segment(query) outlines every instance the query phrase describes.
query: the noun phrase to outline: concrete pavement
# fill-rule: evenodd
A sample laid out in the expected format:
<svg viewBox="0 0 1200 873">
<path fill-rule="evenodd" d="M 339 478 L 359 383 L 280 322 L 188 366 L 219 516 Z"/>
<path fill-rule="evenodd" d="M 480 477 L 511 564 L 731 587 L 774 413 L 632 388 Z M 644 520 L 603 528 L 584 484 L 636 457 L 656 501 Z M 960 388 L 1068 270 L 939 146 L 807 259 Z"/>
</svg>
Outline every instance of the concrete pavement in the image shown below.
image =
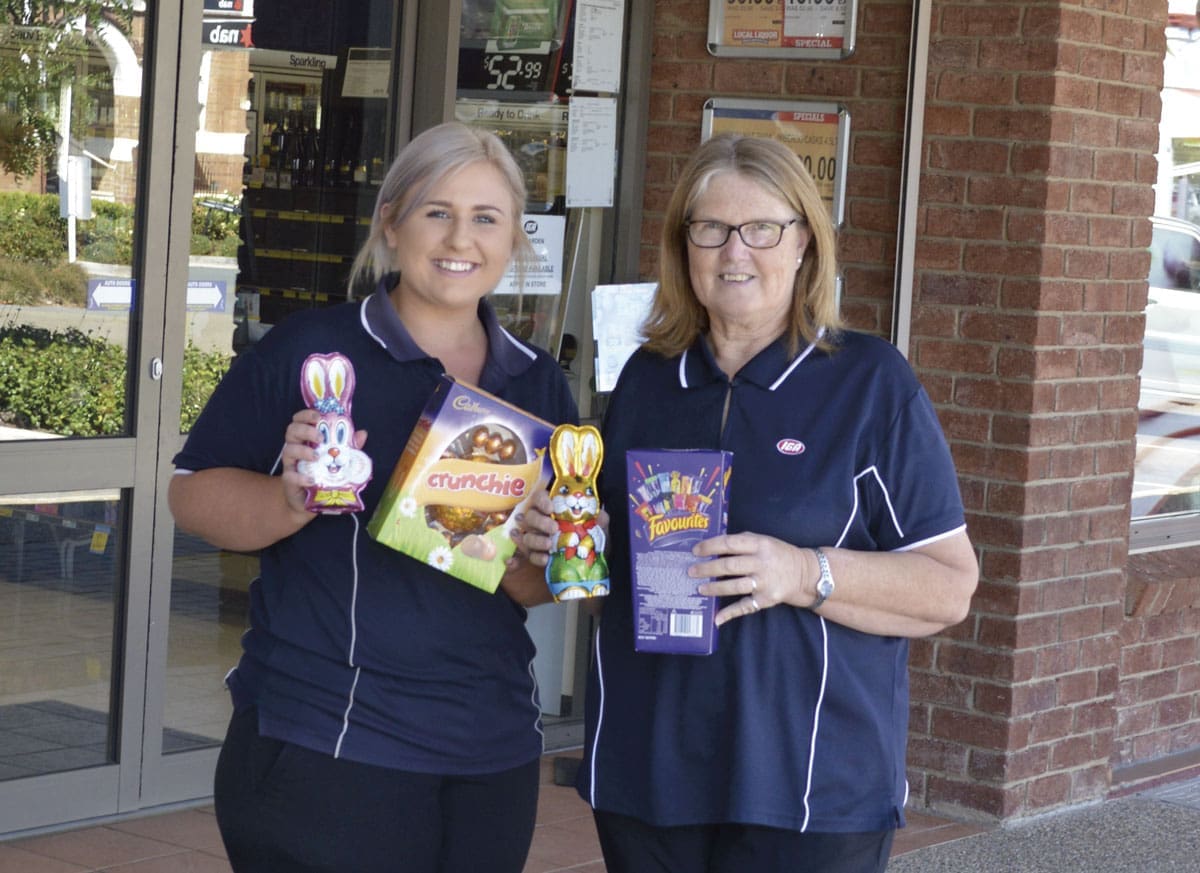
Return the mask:
<svg viewBox="0 0 1200 873">
<path fill-rule="evenodd" d="M 1200 777 L 1077 809 L 1054 813 L 893 857 L 887 873 L 1128 873 L 1197 873 L 1200 869 Z"/>
</svg>

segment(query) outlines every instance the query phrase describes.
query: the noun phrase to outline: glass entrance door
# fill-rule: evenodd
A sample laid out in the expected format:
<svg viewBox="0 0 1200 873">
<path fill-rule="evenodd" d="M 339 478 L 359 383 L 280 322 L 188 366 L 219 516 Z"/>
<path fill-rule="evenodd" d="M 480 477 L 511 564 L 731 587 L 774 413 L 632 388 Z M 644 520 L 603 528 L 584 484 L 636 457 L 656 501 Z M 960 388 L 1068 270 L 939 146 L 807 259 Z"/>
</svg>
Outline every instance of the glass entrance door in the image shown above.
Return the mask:
<svg viewBox="0 0 1200 873">
<path fill-rule="evenodd" d="M 194 157 L 192 177 L 177 180 L 190 202 L 191 235 L 186 272 L 186 294 L 169 301 L 167 340 L 178 343 L 182 376 L 178 417 L 163 426 L 163 476 L 171 476 L 171 460 L 219 379 L 236 356 L 247 353 L 273 327 L 297 311 L 342 303 L 360 293 L 347 287 L 350 266 L 367 233 L 378 187 L 396 144 L 402 5 L 390 0 L 256 0 L 252 3 L 206 3 L 198 33 L 181 59 L 184 80 L 196 83 L 181 90 L 179 130 L 193 138 Z M 144 749 L 143 799 L 161 803 L 210 794 L 213 766 L 232 708 L 222 679 L 238 660 L 258 556 L 224 551 L 165 525 L 172 534 L 162 561 L 171 571 L 153 593 Z"/>
<path fill-rule="evenodd" d="M 141 1 L 85 0 L 67 4 L 27 0 L 0 13 L 0 408 L 0 831 L 10 832 L 136 808 L 145 694 L 146 632 L 162 375 L 162 320 L 170 202 L 146 196 L 150 189 L 169 186 L 171 126 L 149 123 L 156 110 L 146 99 L 154 92 L 167 107 L 175 90 L 173 56 L 154 47 L 176 45 L 179 21 Z"/>
<path fill-rule="evenodd" d="M 346 300 L 345 273 L 369 218 L 380 170 L 402 126 L 397 119 L 401 19 L 407 6 L 390 0 L 188 0 L 82 0 L 69 4 L 25 0 L 0 14 L 0 835 L 207 796 L 230 708 L 222 677 L 236 661 L 256 556 L 222 552 L 174 530 L 165 501 L 172 457 L 228 364 L 292 311 Z"/>
</svg>

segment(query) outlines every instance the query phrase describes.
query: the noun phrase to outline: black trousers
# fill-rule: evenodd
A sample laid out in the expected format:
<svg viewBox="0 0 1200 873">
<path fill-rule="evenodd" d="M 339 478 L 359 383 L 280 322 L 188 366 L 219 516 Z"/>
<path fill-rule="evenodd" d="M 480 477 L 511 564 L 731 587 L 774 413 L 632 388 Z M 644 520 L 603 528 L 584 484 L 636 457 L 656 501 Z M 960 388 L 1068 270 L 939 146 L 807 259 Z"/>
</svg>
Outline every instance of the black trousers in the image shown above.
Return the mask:
<svg viewBox="0 0 1200 873">
<path fill-rule="evenodd" d="M 884 873 L 888 864 L 894 830 L 863 833 L 810 833 L 752 825 L 728 824 L 667 827 L 657 827 L 635 818 L 595 810 L 594 816 L 608 873 Z"/>
<path fill-rule="evenodd" d="M 478 873 L 522 873 L 535 823 L 539 776 L 539 760 L 505 772 L 475 776 L 447 776 L 399 771 L 344 760 L 258 735 L 256 709 L 234 714 L 218 762 L 215 781 L 215 805 L 218 825 L 235 873 Z"/>
</svg>

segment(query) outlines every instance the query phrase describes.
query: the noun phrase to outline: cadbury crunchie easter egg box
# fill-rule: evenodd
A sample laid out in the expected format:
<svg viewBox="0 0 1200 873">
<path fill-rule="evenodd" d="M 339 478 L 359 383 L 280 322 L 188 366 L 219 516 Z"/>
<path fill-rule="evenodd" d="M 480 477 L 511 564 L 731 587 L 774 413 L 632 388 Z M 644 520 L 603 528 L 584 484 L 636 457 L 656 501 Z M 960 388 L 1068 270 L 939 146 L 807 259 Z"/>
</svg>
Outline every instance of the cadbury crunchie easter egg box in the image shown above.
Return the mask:
<svg viewBox="0 0 1200 873">
<path fill-rule="evenodd" d="M 375 540 L 488 592 L 494 592 L 516 547 L 513 537 L 517 519 L 533 494 L 547 487 L 553 470 L 546 452 L 553 425 L 468 384 L 443 376 L 415 427 L 367 527 Z"/>
</svg>

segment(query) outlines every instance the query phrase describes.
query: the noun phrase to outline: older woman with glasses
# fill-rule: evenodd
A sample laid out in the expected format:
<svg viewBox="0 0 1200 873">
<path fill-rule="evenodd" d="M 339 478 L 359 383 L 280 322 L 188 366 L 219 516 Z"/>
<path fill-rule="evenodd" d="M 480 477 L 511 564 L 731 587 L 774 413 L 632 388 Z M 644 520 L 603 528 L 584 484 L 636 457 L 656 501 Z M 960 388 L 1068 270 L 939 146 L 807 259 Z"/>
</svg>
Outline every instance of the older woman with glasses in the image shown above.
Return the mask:
<svg viewBox="0 0 1200 873">
<path fill-rule="evenodd" d="M 813 181 L 792 151 L 771 140 L 719 135 L 703 144 L 684 168 L 665 215 L 658 289 L 642 348 L 628 361 L 609 403 L 604 424 L 606 465 L 599 486 L 611 517 L 612 593 L 604 602 L 587 699 L 586 747 L 578 788 L 593 807 L 609 873 L 749 873 L 755 871 L 862 873 L 885 870 L 894 831 L 905 820 L 908 638 L 936 633 L 965 618 L 977 580 L 977 563 L 965 526 L 955 469 L 931 403 L 902 355 L 883 339 L 843 329 L 838 317 L 834 225 Z M 636 653 L 630 590 L 625 453 L 629 448 L 731 450 L 727 534 L 702 541 L 689 571 L 702 593 L 719 599 L 717 651 L 707 656 Z"/>
</svg>

